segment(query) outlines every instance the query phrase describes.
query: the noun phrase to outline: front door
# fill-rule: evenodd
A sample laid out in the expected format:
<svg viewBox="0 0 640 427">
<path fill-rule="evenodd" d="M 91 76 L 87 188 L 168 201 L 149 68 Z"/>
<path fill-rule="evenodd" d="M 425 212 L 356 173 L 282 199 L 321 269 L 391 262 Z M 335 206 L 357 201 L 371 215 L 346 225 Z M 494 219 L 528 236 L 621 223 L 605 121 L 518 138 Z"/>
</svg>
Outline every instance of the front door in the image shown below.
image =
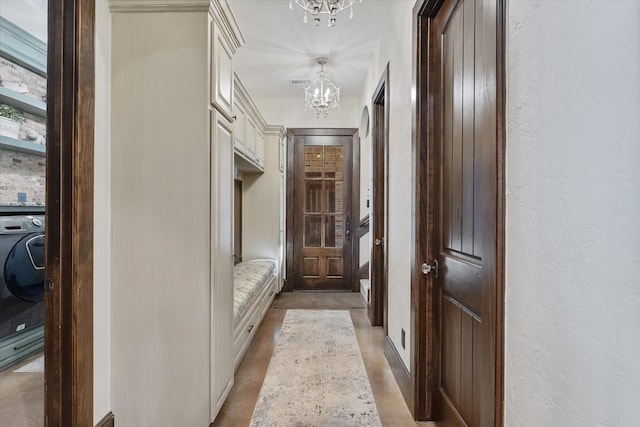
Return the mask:
<svg viewBox="0 0 640 427">
<path fill-rule="evenodd" d="M 496 20 L 497 0 L 446 0 L 436 16 L 432 30 L 433 75 L 436 79 L 436 109 L 440 108 L 440 119 L 434 128 L 434 140 L 438 148 L 435 155 L 437 182 L 435 187 L 436 221 L 432 239 L 435 257 L 439 264 L 438 278 L 434 278 L 439 345 L 436 357 L 438 376 L 436 398 L 440 411 L 438 426 L 496 426 L 497 280 L 497 144 L 497 117 Z"/>
<path fill-rule="evenodd" d="M 343 130 L 316 130 L 292 132 L 293 154 L 293 206 L 289 206 L 289 215 L 293 215 L 293 281 L 292 286 L 294 290 L 353 290 L 352 275 L 352 151 L 354 135 L 354 129 L 347 133 Z"/>
</svg>

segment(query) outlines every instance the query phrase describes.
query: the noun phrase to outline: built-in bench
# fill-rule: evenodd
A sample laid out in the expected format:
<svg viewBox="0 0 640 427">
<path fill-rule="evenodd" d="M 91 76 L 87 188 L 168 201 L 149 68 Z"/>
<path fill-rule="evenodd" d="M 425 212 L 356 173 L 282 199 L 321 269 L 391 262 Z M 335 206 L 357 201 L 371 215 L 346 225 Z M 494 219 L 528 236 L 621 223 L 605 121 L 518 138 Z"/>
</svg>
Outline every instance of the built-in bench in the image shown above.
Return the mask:
<svg viewBox="0 0 640 427">
<path fill-rule="evenodd" d="M 266 313 L 271 305 L 276 293 L 276 279 L 278 274 L 276 261 L 272 259 L 257 259 L 239 263 L 234 266 L 234 338 L 233 343 L 234 369 L 237 369 Z"/>
</svg>

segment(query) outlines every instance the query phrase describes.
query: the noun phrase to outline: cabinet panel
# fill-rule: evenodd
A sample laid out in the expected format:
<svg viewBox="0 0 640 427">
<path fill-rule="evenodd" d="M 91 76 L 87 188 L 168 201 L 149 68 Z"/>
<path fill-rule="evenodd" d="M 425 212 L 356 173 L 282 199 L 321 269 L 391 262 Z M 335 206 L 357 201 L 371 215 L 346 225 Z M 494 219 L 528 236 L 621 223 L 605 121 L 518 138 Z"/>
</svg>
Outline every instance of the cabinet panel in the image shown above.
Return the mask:
<svg viewBox="0 0 640 427">
<path fill-rule="evenodd" d="M 246 146 L 246 114 L 243 107 L 237 101 L 234 106 L 234 112 L 235 120 L 233 124 L 234 126 L 233 139 L 234 137 L 234 146 L 240 153 L 245 153 L 247 149 Z"/>
<path fill-rule="evenodd" d="M 247 130 L 246 128 L 247 135 L 246 144 L 248 157 L 249 157 L 253 160 L 255 160 L 257 152 L 257 144 L 258 132 L 257 127 L 251 119 L 247 119 Z"/>
<path fill-rule="evenodd" d="M 212 81 L 211 88 L 211 103 L 217 107 L 229 120 L 232 116 L 234 92 L 233 87 L 234 76 L 233 63 L 233 53 L 219 28 L 216 22 L 212 20 L 211 62 Z"/>
<path fill-rule="evenodd" d="M 219 410 L 227 396 L 233 383 L 233 360 L 232 347 L 233 315 L 232 310 L 233 302 L 233 151 L 232 124 L 219 112 L 211 111 L 211 131 L 211 247 L 212 259 L 211 268 L 212 321 L 211 373 L 212 377 L 211 386 L 214 416 Z"/>
<path fill-rule="evenodd" d="M 256 161 L 260 166 L 264 166 L 264 158 L 265 142 L 265 138 L 263 133 L 259 131 L 257 132 L 256 145 Z"/>
</svg>

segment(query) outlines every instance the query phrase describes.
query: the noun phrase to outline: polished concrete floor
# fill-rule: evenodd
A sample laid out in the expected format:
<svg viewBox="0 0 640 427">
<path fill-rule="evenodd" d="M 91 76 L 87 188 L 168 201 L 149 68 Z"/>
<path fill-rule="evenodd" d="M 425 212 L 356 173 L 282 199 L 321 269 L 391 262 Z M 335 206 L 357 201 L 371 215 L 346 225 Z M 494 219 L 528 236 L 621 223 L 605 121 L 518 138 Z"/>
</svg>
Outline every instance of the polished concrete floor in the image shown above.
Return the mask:
<svg viewBox="0 0 640 427">
<path fill-rule="evenodd" d="M 239 427 L 248 426 L 276 343 L 286 310 L 271 308 L 265 318 L 236 374 L 234 387 L 214 423 L 215 427 Z M 422 423 L 413 421 L 383 353 L 384 334 L 382 328 L 372 328 L 369 324 L 365 309 L 351 309 L 350 311 L 364 363 L 370 382 L 378 412 L 383 426 L 394 427 L 428 426 L 435 427 L 435 423 Z M 0 373 L 0 427 L 38 427 L 43 425 L 43 410 L 44 392 L 43 373 L 16 373 L 15 370 L 41 356 L 36 354 L 23 362 Z"/>
<path fill-rule="evenodd" d="M 223 406 L 213 425 L 215 427 L 237 427 L 248 426 L 276 343 L 286 310 L 271 308 L 265 318 L 235 376 L 235 383 L 226 402 Z M 365 309 L 351 309 L 350 311 L 364 363 L 367 372 L 382 425 L 386 427 L 437 426 L 433 423 L 414 422 L 406 405 L 383 352 L 384 334 L 382 328 L 374 328 L 370 326 Z"/>
<path fill-rule="evenodd" d="M 44 425 L 44 373 L 40 372 L 14 372 L 14 371 L 40 357 L 43 353 L 39 353 L 1 372 L 0 373 L 0 426 L 5 427 L 40 427 Z"/>
</svg>

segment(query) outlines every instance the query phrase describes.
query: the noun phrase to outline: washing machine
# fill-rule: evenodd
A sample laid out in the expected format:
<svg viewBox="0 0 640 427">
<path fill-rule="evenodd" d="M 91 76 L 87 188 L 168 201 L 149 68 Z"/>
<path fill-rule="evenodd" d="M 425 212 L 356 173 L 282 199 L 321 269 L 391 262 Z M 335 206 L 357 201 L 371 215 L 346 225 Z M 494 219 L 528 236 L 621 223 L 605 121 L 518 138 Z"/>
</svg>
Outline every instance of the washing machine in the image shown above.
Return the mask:
<svg viewBox="0 0 640 427">
<path fill-rule="evenodd" d="M 11 216 L 0 216 L 0 370 L 9 365 L 41 349 L 43 344 L 45 257 L 44 244 L 44 215 L 13 215 Z"/>
</svg>

